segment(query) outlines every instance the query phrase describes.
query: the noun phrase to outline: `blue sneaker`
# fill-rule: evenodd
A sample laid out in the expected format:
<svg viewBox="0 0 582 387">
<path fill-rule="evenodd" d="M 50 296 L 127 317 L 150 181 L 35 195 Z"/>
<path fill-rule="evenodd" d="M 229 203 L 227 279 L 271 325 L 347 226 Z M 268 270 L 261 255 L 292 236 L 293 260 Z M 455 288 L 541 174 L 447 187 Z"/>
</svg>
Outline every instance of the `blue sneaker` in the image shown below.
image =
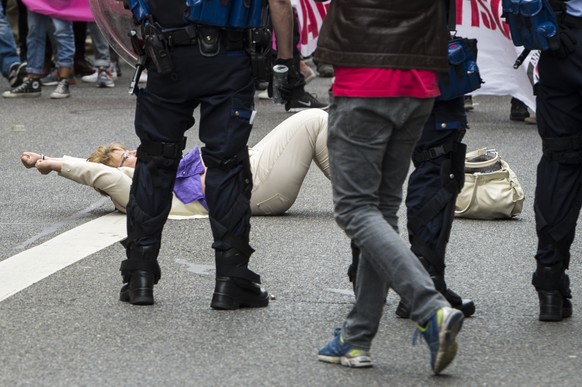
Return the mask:
<svg viewBox="0 0 582 387">
<path fill-rule="evenodd" d="M 334 332 L 334 338 L 322 348 L 318 351 L 318 359 L 321 361 L 333 364 L 340 364 L 347 367 L 356 368 L 367 368 L 372 367 L 372 362 L 368 351 L 354 348 L 348 344 L 344 343 L 343 338 L 341 335 L 341 328 L 336 328 Z"/>
<path fill-rule="evenodd" d="M 455 340 L 457 335 L 461 328 L 464 317 L 462 311 L 448 307 L 442 307 L 437 312 L 428 322 L 425 327 L 418 326 L 413 335 L 413 345 L 416 344 L 417 337 L 423 337 L 428 344 L 431 355 L 431 367 L 436 376 L 441 372 L 452 362 L 456 355 L 458 346 Z"/>
</svg>

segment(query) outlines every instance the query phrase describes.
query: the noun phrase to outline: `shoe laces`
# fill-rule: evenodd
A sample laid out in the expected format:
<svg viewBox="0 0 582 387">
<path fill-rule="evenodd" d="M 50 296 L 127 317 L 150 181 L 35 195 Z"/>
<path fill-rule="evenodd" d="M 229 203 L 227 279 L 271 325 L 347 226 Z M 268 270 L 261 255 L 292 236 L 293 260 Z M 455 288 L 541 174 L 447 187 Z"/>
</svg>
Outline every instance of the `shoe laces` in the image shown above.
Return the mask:
<svg viewBox="0 0 582 387">
<path fill-rule="evenodd" d="M 55 93 L 61 94 L 65 94 L 67 93 L 68 85 L 68 81 L 65 79 L 63 79 L 59 81 L 55 90 Z"/>
<path fill-rule="evenodd" d="M 425 327 L 417 326 L 417 327 L 414 331 L 412 337 L 412 344 L 414 347 L 417 343 L 423 343 L 421 342 L 425 341 L 423 333 L 425 332 L 427 328 Z"/>
<path fill-rule="evenodd" d="M 305 90 L 303 94 L 300 98 L 298 98 L 303 100 L 306 99 L 313 102 L 319 103 L 318 99 L 316 94 L 312 94 L 306 91 Z"/>
<path fill-rule="evenodd" d="M 29 86 L 32 82 L 32 79 L 28 77 L 26 77 L 25 79 L 24 77 L 23 83 L 19 86 L 12 90 L 10 91 L 13 93 L 17 93 L 26 91 Z"/>
<path fill-rule="evenodd" d="M 444 319 L 444 313 L 443 309 L 439 309 L 436 314 L 432 317 L 426 322 L 425 326 L 417 325 L 417 327 L 413 333 L 412 340 L 413 347 L 418 342 L 425 341 L 431 347 L 434 343 L 435 339 L 434 334 L 436 333 L 437 338 L 436 339 L 438 343 L 438 332 L 442 323 Z"/>
</svg>

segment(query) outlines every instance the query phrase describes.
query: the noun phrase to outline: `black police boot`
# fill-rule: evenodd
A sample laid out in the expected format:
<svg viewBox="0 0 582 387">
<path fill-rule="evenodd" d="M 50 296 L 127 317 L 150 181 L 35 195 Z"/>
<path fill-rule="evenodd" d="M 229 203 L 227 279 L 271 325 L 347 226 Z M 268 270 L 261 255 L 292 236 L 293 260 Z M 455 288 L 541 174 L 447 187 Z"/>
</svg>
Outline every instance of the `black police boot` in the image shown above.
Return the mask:
<svg viewBox="0 0 582 387">
<path fill-rule="evenodd" d="M 146 271 L 136 270 L 131 274 L 129 282 L 123 286 L 120 292 L 120 301 L 128 302 L 134 305 L 150 305 L 154 304 L 153 290 L 154 284 L 154 277 L 152 273 Z"/>
<path fill-rule="evenodd" d="M 461 311 L 465 317 L 471 317 L 475 312 L 475 306 L 473 301 L 469 299 L 463 299 L 455 292 L 448 288 L 444 279 L 444 273 L 437 273 L 423 257 L 419 257 L 419 259 L 431 276 L 436 290 L 440 292 L 445 297 L 452 307 Z M 401 301 L 400 301 L 395 312 L 398 317 L 405 318 L 410 318 L 410 312 L 408 306 Z"/>
<path fill-rule="evenodd" d="M 216 268 L 217 274 L 215 288 L 211 304 L 212 309 L 225 310 L 232 310 L 244 307 L 264 307 L 268 306 L 269 300 L 269 296 L 268 292 L 260 287 L 260 277 L 255 273 L 248 269 L 248 258 L 244 256 L 234 249 L 223 251 L 216 250 Z"/>
<path fill-rule="evenodd" d="M 511 101 L 510 120 L 515 121 L 523 121 L 527 118 L 531 116 L 526 105 L 521 101 L 515 98 L 512 98 Z"/>
<path fill-rule="evenodd" d="M 545 266 L 538 263 L 537 268 L 532 277 L 532 285 L 536 288 L 538 295 L 540 308 L 539 317 L 539 321 L 560 321 L 564 318 L 572 317 L 572 305 L 570 301 L 571 295 L 569 277 L 565 272 L 564 264 L 560 263 L 550 266 Z"/>
<path fill-rule="evenodd" d="M 154 305 L 153 287 L 159 281 L 161 274 L 159 266 L 157 262 L 157 257 L 159 250 L 159 245 L 149 246 L 142 246 L 132 245 L 127 251 L 127 259 L 122 262 L 121 267 L 122 276 L 125 283 L 121 289 L 119 300 L 123 302 L 128 302 L 134 305 Z"/>
</svg>

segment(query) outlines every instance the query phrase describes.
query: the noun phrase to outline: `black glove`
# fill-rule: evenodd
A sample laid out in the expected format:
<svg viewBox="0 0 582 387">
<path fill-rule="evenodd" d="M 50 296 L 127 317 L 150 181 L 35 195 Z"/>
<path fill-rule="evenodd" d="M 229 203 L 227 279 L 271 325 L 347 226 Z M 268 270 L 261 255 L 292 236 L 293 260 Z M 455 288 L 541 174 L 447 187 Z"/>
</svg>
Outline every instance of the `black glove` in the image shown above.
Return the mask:
<svg viewBox="0 0 582 387">
<path fill-rule="evenodd" d="M 301 88 L 306 84 L 303 77 L 296 68 L 295 64 L 293 59 L 277 59 L 275 62 L 276 65 L 284 65 L 288 67 L 288 71 L 287 80 L 286 84 L 280 86 L 279 89 L 281 96 L 286 102 L 287 104 L 291 101 L 293 97 L 297 92 L 302 90 Z"/>
<path fill-rule="evenodd" d="M 560 26 L 558 32 L 560 44 L 556 52 L 559 58 L 564 58 L 570 54 L 575 51 L 576 48 L 577 40 L 573 32 L 569 28 Z"/>
</svg>

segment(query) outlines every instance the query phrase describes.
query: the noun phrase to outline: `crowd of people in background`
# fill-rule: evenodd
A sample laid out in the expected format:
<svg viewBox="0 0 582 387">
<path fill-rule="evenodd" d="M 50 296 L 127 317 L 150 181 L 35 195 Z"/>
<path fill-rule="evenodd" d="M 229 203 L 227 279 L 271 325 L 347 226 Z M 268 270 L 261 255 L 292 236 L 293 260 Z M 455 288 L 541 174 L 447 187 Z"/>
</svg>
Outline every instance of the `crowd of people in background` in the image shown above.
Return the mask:
<svg viewBox="0 0 582 387">
<path fill-rule="evenodd" d="M 122 76 L 122 68 L 119 55 L 112 49 L 96 23 L 81 16 L 76 20 L 71 20 L 70 14 L 65 18 L 40 13 L 28 8 L 25 0 L 3 0 L 0 4 L 0 24 L 1 28 L 0 47 L 0 60 L 2 64 L 2 74 L 9 82 L 10 89 L 3 92 L 3 98 L 18 98 L 41 97 L 43 87 L 56 86 L 49 98 L 62 99 L 71 97 L 70 87 L 78 82 L 93 83 L 99 88 L 113 88 L 118 77 Z M 299 63 L 301 75 L 306 85 L 317 76 L 329 78 L 333 76 L 333 67 L 315 62 L 311 67 L 302 56 L 296 46 L 294 50 L 294 56 Z M 295 112 L 310 108 L 328 109 L 329 104 L 318 100 L 316 96 L 303 89 L 285 106 L 286 111 Z M 260 100 L 273 98 L 267 85 L 257 83 Z M 295 13 L 294 41 L 298 46 L 299 36 L 297 13 Z M 144 84 L 147 80 L 147 73 L 143 73 L 138 80 Z M 92 60 L 88 54 L 92 54 Z"/>
</svg>

